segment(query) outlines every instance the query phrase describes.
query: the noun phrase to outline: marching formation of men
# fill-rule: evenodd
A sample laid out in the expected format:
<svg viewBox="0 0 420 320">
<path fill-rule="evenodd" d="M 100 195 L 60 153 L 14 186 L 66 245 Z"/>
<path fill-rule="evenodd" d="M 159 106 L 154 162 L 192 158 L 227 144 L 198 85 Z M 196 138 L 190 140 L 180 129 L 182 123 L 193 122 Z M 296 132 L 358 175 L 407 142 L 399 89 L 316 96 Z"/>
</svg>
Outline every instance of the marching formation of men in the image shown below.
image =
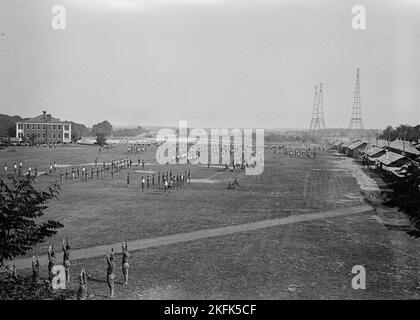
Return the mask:
<svg viewBox="0 0 420 320">
<path fill-rule="evenodd" d="M 147 191 L 151 188 L 156 188 L 160 189 L 163 187 L 165 194 L 167 194 L 169 190 L 174 190 L 178 188 L 184 188 L 187 182 L 191 182 L 191 174 L 190 170 L 186 170 L 180 173 L 174 174 L 173 175 L 172 171 L 158 172 L 157 179 L 154 173 L 151 176 L 147 174 L 146 179 L 143 175 L 141 178 L 141 189 L 143 193 L 147 187 Z M 127 179 L 127 186 L 130 182 L 130 176 L 128 172 Z"/>
</svg>

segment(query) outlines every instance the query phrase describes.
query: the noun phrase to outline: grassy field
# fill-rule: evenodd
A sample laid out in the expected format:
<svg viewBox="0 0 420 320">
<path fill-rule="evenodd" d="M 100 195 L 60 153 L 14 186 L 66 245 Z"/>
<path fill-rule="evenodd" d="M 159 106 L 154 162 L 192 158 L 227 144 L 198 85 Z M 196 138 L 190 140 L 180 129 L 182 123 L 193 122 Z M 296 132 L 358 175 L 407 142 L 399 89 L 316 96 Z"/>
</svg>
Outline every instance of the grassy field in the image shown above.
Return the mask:
<svg viewBox="0 0 420 320">
<path fill-rule="evenodd" d="M 122 286 L 122 275 L 117 276 L 117 298 L 139 299 L 226 298 L 264 298 L 268 299 L 287 298 L 387 298 L 391 292 L 401 298 L 414 296 L 415 278 L 412 272 L 416 265 L 417 243 L 401 234 L 391 233 L 372 215 L 336 218 L 270 228 L 220 237 L 176 244 L 132 252 L 131 265 L 131 280 L 129 286 Z M 63 181 L 60 199 L 51 202 L 46 217 L 61 221 L 65 227 L 55 236 L 33 250 L 39 254 L 45 254 L 50 241 L 58 248 L 63 237 L 69 237 L 73 249 L 83 248 L 129 240 L 142 239 L 308 213 L 312 213 L 360 205 L 364 203 L 356 181 L 349 173 L 334 166 L 337 157 L 328 152 L 320 153 L 316 159 L 290 158 L 284 155 L 265 153 L 265 170 L 261 176 L 247 176 L 243 173 L 226 172 L 218 167 L 169 165 L 156 165 L 154 148 L 149 148 L 145 154 L 131 156 L 131 160 L 145 159 L 146 165 L 144 170 L 157 172 L 171 169 L 174 174 L 190 169 L 194 181 L 166 195 L 158 188 L 141 191 L 139 179 L 147 174 L 135 172 L 143 169 L 136 167 L 125 169 L 111 177 L 108 172 L 105 178 L 87 182 Z M 56 149 L 19 149 L 15 152 L 0 151 L 0 159 L 9 162 L 9 169 L 15 161 L 38 166 L 39 171 L 48 171 L 49 163 L 56 161 L 58 165 L 75 165 L 93 163 L 97 157 L 99 163 L 127 156 L 125 146 L 99 153 L 97 147 L 81 146 L 70 146 Z M 76 275 L 84 265 L 93 276 L 89 286 L 96 298 L 105 298 L 107 294 L 104 257 L 73 261 L 71 286 L 77 288 Z M 374 290 L 361 292 L 350 289 L 351 269 L 354 264 L 363 264 L 375 271 L 369 279 Z M 51 176 L 40 176 L 37 183 L 42 186 L 59 178 L 59 172 Z M 242 187 L 237 190 L 228 190 L 226 185 L 236 177 Z M 125 184 L 128 171 L 131 177 L 130 188 Z M 404 282 L 399 284 L 400 277 L 405 277 Z"/>
<path fill-rule="evenodd" d="M 290 158 L 279 154 L 266 154 L 265 169 L 261 176 L 247 176 L 243 173 L 225 172 L 223 168 L 200 166 L 168 165 L 164 166 L 156 165 L 154 148 L 150 148 L 145 154 L 130 157 L 136 163 L 138 158 L 145 159 L 146 165 L 144 171 L 158 171 L 171 170 L 175 173 L 191 170 L 192 179 L 205 179 L 211 176 L 214 183 L 190 182 L 185 188 L 176 190 L 165 196 L 162 189 L 154 188 L 141 193 L 141 177 L 147 174 L 135 172 L 143 169 L 136 167 L 125 169 L 115 175 L 112 181 L 109 173 L 102 179 L 85 182 L 68 180 L 61 183 L 61 195 L 59 199 L 50 203 L 50 208 L 46 217 L 61 221 L 65 226 L 51 242 L 58 245 L 63 237 L 70 237 L 73 249 L 117 242 L 124 239 L 129 240 L 147 238 L 196 230 L 282 217 L 294 214 L 323 211 L 343 206 L 355 205 L 361 203 L 361 198 L 357 193 L 353 179 L 342 176 L 341 172 L 331 171 L 325 159 Z M 97 157 L 99 163 L 126 156 L 126 148 L 122 146 L 110 151 L 104 150 L 99 154 L 97 147 L 71 147 L 52 149 L 20 149 L 15 153 L 0 152 L 8 163 L 10 168 L 14 162 L 22 161 L 26 164 L 38 165 L 39 171 L 48 171 L 49 163 L 56 161 L 58 166 L 65 165 L 94 163 Z M 55 175 L 38 177 L 38 184 L 44 185 L 59 178 L 59 168 Z M 236 176 L 243 187 L 238 190 L 227 190 L 228 180 L 232 181 Z M 45 243 L 34 250 L 39 253 L 45 253 L 49 244 Z M 131 180 L 129 189 L 126 183 L 127 172 L 130 172 Z"/>
</svg>

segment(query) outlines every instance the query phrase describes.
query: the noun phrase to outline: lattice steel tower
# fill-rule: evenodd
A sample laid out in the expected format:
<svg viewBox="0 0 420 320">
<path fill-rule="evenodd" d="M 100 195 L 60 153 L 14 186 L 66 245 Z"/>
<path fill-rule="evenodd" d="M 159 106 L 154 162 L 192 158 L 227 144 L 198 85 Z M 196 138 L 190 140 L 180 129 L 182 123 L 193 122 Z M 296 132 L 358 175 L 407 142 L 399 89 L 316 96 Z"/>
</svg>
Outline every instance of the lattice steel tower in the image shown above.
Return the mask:
<svg viewBox="0 0 420 320">
<path fill-rule="evenodd" d="M 316 86 L 315 85 L 315 90 L 313 106 L 313 112 L 309 130 L 311 131 L 315 131 L 320 129 L 324 129 L 326 128 L 325 123 L 323 109 L 323 95 L 322 82 L 319 87 L 319 94 L 318 93 L 318 87 Z"/>
<path fill-rule="evenodd" d="M 356 82 L 355 85 L 354 98 L 353 105 L 352 114 L 349 126 L 349 129 L 364 129 L 364 127 L 361 114 L 361 108 L 360 87 L 360 81 L 359 68 L 357 68 Z"/>
</svg>

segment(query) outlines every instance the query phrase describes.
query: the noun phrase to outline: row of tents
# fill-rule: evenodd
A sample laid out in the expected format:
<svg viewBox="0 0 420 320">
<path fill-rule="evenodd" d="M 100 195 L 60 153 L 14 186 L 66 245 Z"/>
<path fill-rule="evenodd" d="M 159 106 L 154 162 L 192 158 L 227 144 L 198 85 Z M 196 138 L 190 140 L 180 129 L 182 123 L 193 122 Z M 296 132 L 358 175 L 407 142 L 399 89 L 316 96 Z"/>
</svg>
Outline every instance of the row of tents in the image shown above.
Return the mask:
<svg viewBox="0 0 420 320">
<path fill-rule="evenodd" d="M 391 142 L 383 140 L 377 140 L 374 144 L 361 140 L 356 140 L 354 141 L 337 141 L 333 143 L 333 148 L 346 155 L 357 159 L 363 159 L 363 162 L 368 165 L 375 165 L 375 166 L 399 176 L 403 167 L 411 163 L 418 166 L 420 162 L 420 144 L 414 144 L 406 141 L 396 140 Z"/>
</svg>

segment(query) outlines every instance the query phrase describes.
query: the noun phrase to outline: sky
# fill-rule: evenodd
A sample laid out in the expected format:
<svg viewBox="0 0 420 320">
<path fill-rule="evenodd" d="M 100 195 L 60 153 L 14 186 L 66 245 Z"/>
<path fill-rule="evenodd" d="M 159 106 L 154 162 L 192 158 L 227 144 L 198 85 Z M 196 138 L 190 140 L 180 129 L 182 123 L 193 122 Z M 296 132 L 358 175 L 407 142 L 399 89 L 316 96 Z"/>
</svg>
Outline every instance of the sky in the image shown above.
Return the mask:
<svg viewBox="0 0 420 320">
<path fill-rule="evenodd" d="M 381 128 L 403 124 L 415 125 L 420 123 L 420 0 L 378 1 L 340 0 L 107 0 L 1 0 L 0 8 L 0 113 L 32 118 L 45 110 L 58 118 L 91 125 L 106 119 L 114 125 L 177 126 L 178 121 L 188 121 L 189 127 L 220 128 L 308 128 L 311 121 L 314 87 L 322 81 L 324 89 L 324 110 L 326 126 L 331 128 L 348 127 L 351 116 L 356 68 L 360 67 L 362 117 L 366 128 Z M 353 5 L 363 5 L 366 9 L 366 30 L 353 30 L 351 22 Z M 62 5 L 66 10 L 66 30 L 54 30 L 51 26 L 54 5 Z"/>
</svg>

